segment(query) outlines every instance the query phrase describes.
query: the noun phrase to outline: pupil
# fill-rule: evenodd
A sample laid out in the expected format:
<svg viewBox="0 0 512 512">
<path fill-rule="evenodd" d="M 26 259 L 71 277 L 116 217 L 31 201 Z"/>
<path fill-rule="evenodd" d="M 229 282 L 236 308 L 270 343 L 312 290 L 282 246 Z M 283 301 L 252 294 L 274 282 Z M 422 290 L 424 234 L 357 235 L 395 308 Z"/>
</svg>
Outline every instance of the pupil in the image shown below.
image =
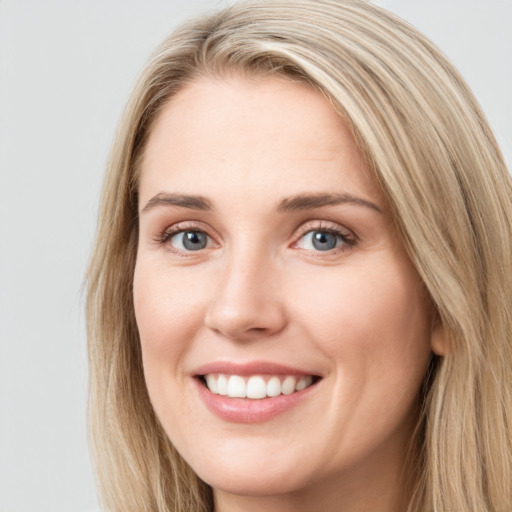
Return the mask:
<svg viewBox="0 0 512 512">
<path fill-rule="evenodd" d="M 191 250 L 198 250 L 202 249 L 206 247 L 206 238 L 205 234 L 200 232 L 194 231 L 184 232 L 183 244 L 186 249 Z"/>
<path fill-rule="evenodd" d="M 331 233 L 323 231 L 318 231 L 313 234 L 313 238 L 312 242 L 315 249 L 320 250 L 324 250 L 322 251 L 329 250 L 335 248 L 337 241 L 337 239 L 335 235 Z"/>
</svg>

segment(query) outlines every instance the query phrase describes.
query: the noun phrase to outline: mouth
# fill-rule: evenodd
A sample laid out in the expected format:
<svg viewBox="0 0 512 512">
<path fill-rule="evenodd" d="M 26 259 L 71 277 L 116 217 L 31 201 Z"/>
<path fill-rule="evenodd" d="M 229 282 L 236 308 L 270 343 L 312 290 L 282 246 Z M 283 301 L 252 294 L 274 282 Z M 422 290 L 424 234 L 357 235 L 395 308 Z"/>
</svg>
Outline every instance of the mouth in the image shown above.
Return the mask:
<svg viewBox="0 0 512 512">
<path fill-rule="evenodd" d="M 315 390 L 323 377 L 301 369 L 265 361 L 256 361 L 241 363 L 219 361 L 206 364 L 196 369 L 192 376 L 200 399 L 213 414 L 224 421 L 241 424 L 258 423 L 269 421 L 304 403 L 311 403 L 308 397 L 314 396 Z"/>
<path fill-rule="evenodd" d="M 271 374 L 241 375 L 222 373 L 209 373 L 196 376 L 204 386 L 213 394 L 233 398 L 245 398 L 253 400 L 258 400 L 277 397 L 281 395 L 290 395 L 304 390 L 315 384 L 321 378 L 313 375 L 273 375 Z"/>
</svg>

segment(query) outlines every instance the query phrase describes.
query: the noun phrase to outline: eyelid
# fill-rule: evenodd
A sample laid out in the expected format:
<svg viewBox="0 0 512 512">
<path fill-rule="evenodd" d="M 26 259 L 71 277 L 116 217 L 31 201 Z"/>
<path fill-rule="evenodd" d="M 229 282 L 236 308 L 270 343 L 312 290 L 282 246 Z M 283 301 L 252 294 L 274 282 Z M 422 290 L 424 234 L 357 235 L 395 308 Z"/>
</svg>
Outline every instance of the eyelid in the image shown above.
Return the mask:
<svg viewBox="0 0 512 512">
<path fill-rule="evenodd" d="M 313 221 L 308 221 L 301 225 L 297 230 L 297 234 L 295 238 L 297 239 L 301 237 L 307 233 L 311 231 L 319 231 L 323 230 L 327 231 L 338 232 L 344 236 L 352 238 L 356 240 L 357 238 L 354 232 L 348 228 L 338 223 L 332 221 L 322 220 L 311 220 Z"/>
</svg>

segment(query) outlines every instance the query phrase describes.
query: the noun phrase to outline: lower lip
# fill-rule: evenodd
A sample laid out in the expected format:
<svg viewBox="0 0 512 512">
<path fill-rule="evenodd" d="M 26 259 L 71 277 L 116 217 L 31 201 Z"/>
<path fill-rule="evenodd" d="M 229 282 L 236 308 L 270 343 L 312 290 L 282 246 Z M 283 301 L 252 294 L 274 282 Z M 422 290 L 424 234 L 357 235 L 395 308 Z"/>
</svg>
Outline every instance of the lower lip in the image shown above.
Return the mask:
<svg viewBox="0 0 512 512">
<path fill-rule="evenodd" d="M 304 390 L 298 391 L 288 395 L 282 395 L 260 399 L 235 398 L 214 394 L 198 379 L 194 378 L 199 395 L 209 410 L 220 418 L 226 421 L 238 423 L 256 423 L 268 421 L 296 406 L 308 397 L 316 387 L 318 383 L 313 384 Z"/>
</svg>

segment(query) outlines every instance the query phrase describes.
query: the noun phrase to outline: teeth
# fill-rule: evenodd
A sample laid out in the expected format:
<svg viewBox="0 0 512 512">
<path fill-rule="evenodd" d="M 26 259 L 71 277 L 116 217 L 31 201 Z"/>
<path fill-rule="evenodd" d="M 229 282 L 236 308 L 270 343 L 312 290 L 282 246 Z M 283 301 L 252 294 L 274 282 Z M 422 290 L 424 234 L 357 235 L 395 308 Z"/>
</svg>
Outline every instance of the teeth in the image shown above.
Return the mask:
<svg viewBox="0 0 512 512">
<path fill-rule="evenodd" d="M 209 374 L 206 376 L 206 380 L 207 386 L 212 392 L 217 394 L 218 393 L 218 389 L 217 380 L 214 376 L 213 374 Z"/>
<path fill-rule="evenodd" d="M 273 376 L 268 380 L 267 384 L 266 393 L 269 397 L 273 397 L 277 396 L 281 394 L 281 384 L 280 380 L 277 376 Z"/>
<path fill-rule="evenodd" d="M 309 382 L 307 377 L 303 377 L 298 380 L 295 389 L 298 391 L 305 389 L 311 382 Z"/>
<path fill-rule="evenodd" d="M 227 388 L 227 396 L 232 397 L 245 398 L 247 394 L 246 391 L 246 385 L 244 379 L 239 376 L 233 375 L 229 377 Z"/>
<path fill-rule="evenodd" d="M 213 392 L 222 395 L 227 395 L 228 393 L 228 381 L 225 375 L 219 375 L 217 381 L 217 391 L 211 391 Z"/>
<path fill-rule="evenodd" d="M 286 395 L 288 395 L 294 392 L 295 390 L 296 382 L 296 378 L 291 376 L 287 376 L 289 377 L 286 377 L 282 384 L 281 388 L 281 392 Z"/>
<path fill-rule="evenodd" d="M 263 378 L 259 376 L 253 376 L 249 378 L 247 383 L 246 396 L 252 399 L 258 399 L 266 397 L 266 384 Z"/>
<path fill-rule="evenodd" d="M 314 380 L 312 376 L 299 377 L 291 376 L 280 377 L 278 376 L 268 376 L 266 377 L 258 375 L 247 377 L 242 377 L 237 375 L 215 374 L 209 374 L 205 376 L 206 385 L 212 393 L 235 398 L 239 398 L 260 399 L 268 397 L 275 397 L 282 394 L 287 395 L 300 391 L 310 386 Z"/>
</svg>

